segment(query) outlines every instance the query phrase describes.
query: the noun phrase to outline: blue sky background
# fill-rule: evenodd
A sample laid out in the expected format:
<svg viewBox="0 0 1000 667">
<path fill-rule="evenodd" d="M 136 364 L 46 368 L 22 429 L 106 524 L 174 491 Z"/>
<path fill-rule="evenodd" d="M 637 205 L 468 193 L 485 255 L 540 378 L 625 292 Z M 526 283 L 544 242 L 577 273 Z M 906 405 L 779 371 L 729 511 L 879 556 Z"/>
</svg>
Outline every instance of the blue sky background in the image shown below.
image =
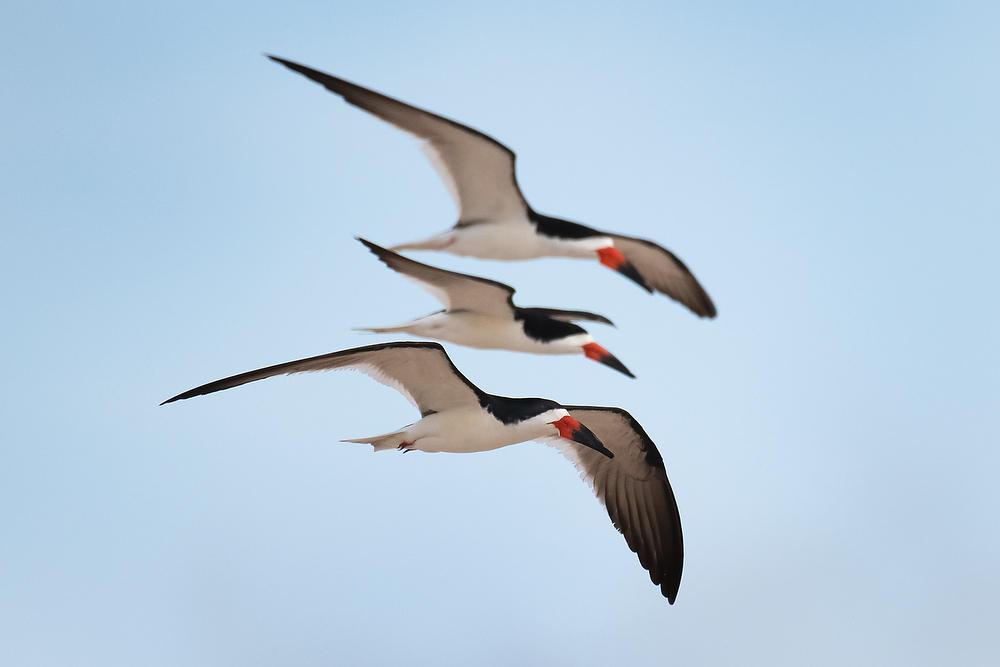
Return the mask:
<svg viewBox="0 0 1000 667">
<path fill-rule="evenodd" d="M 0 190 L 4 437 L 0 481 L 0 662 L 11 665 L 656 664 L 700 665 L 997 664 L 1000 533 L 997 528 L 1000 366 L 997 288 L 1000 14 L 994 3 L 502 3 L 8 3 L 0 4 Z M 158 402 L 194 385 L 244 370 L 380 340 L 349 327 L 401 321 L 437 308 L 432 298 L 385 269 L 351 237 L 389 244 L 439 231 L 456 219 L 451 200 L 413 140 L 261 57 L 265 51 L 300 61 L 465 121 L 516 149 L 523 192 L 539 211 L 658 240 L 690 264 L 719 306 L 719 319 L 706 322 L 593 264 L 567 260 L 497 263 L 425 253 L 418 259 L 512 283 L 522 304 L 591 309 L 615 319 L 618 329 L 592 327 L 599 339 L 640 377 L 631 381 L 581 357 L 542 357 L 450 347 L 456 365 L 488 392 L 626 407 L 644 424 L 665 458 L 683 516 L 687 560 L 677 605 L 668 607 L 569 463 L 535 443 L 469 456 L 378 454 L 337 440 L 388 431 L 415 418 L 403 397 L 357 374 L 286 377 L 163 408 Z"/>
</svg>

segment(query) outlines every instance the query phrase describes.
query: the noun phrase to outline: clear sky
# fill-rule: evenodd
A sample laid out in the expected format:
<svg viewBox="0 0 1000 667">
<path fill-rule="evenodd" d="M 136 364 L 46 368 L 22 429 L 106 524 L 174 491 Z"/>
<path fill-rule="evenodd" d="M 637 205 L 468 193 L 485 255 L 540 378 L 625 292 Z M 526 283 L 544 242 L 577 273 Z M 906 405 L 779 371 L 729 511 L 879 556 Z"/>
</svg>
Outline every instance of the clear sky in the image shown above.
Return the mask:
<svg viewBox="0 0 1000 667">
<path fill-rule="evenodd" d="M 1000 662 L 998 489 L 1000 156 L 1000 13 L 993 2 L 544 3 L 128 2 L 7 2 L 0 5 L 0 192 L 4 434 L 0 470 L 0 662 L 6 665 L 659 664 L 691 665 L 996 664 Z M 716 301 L 719 319 L 705 322 L 596 265 L 565 259 L 502 264 L 422 252 L 417 259 L 511 283 L 521 304 L 589 309 L 611 317 L 619 328 L 592 327 L 599 340 L 639 376 L 633 381 L 580 357 L 540 357 L 448 347 L 458 367 L 488 392 L 626 407 L 642 423 L 663 454 L 683 517 L 687 560 L 677 605 L 668 606 L 572 467 L 553 450 L 531 443 L 469 456 L 381 453 L 337 440 L 389 431 L 417 417 L 403 397 L 356 373 L 279 378 L 165 407 L 158 402 L 195 385 L 244 370 L 380 340 L 349 328 L 394 323 L 438 308 L 433 298 L 381 266 L 352 236 L 390 245 L 444 229 L 456 219 L 451 200 L 413 140 L 262 57 L 264 51 L 294 59 L 460 119 L 516 149 L 523 190 L 536 210 L 659 241 L 685 259 Z"/>
</svg>

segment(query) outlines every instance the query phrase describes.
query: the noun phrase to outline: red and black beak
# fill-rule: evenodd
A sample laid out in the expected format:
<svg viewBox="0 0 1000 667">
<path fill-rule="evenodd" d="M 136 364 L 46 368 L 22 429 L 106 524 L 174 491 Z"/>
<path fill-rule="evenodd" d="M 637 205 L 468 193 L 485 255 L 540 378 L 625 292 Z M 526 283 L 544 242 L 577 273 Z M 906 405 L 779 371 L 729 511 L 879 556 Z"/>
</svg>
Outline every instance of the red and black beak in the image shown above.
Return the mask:
<svg viewBox="0 0 1000 667">
<path fill-rule="evenodd" d="M 608 246 L 597 250 L 598 255 L 602 264 L 620 273 L 636 283 L 643 288 L 652 294 L 653 290 L 648 285 L 643 277 L 631 262 L 628 261 L 621 251 L 613 246 Z"/>
<path fill-rule="evenodd" d="M 608 366 L 626 375 L 631 378 L 635 378 L 634 374 L 629 371 L 620 361 L 604 348 L 595 342 L 591 342 L 582 346 L 586 357 Z"/>
<path fill-rule="evenodd" d="M 613 453 L 607 449 L 592 431 L 571 416 L 567 415 L 559 420 L 549 423 L 558 429 L 560 437 L 567 438 L 596 451 L 610 458 L 614 457 Z"/>
</svg>

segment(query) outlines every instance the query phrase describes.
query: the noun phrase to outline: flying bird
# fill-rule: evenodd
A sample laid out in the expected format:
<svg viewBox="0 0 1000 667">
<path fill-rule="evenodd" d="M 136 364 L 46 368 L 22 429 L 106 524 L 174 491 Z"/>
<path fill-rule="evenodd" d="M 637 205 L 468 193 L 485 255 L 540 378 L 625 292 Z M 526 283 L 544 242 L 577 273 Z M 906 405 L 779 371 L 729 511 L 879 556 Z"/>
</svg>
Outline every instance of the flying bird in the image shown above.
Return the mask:
<svg viewBox="0 0 1000 667">
<path fill-rule="evenodd" d="M 636 377 L 617 358 L 593 340 L 591 335 L 573 321 L 591 321 L 614 325 L 607 317 L 584 311 L 517 307 L 513 302 L 514 288 L 492 280 L 433 267 L 408 258 L 359 237 L 360 242 L 391 269 L 414 281 L 443 303 L 445 309 L 396 326 L 359 328 L 358 330 L 380 333 L 408 333 L 423 337 L 448 341 L 475 348 L 508 350 L 541 354 L 583 354 L 630 377 Z"/>
<path fill-rule="evenodd" d="M 516 181 L 514 152 L 491 137 L 470 127 L 309 67 L 274 56 L 267 57 L 317 82 L 346 101 L 423 140 L 423 148 L 451 194 L 459 211 L 459 220 L 451 229 L 426 239 L 394 246 L 392 250 L 438 250 L 458 255 L 500 260 L 520 260 L 551 256 L 595 259 L 632 280 L 649 292 L 661 292 L 683 304 L 700 317 L 715 317 L 716 309 L 711 299 L 685 264 L 670 251 L 651 241 L 599 230 L 577 223 L 536 213 L 526 201 Z"/>
<path fill-rule="evenodd" d="M 673 604 L 679 586 L 683 562 L 683 544 L 679 514 L 661 456 L 640 425 L 624 409 L 607 407 L 565 406 L 547 399 L 502 397 L 483 392 L 456 368 L 440 344 L 428 342 L 397 342 L 360 347 L 271 366 L 208 383 L 168 399 L 163 404 L 223 390 L 277 375 L 338 369 L 355 369 L 400 392 L 420 411 L 421 420 L 383 435 L 345 440 L 349 442 L 371 444 L 376 451 L 393 449 L 459 453 L 485 451 L 533 439 L 556 447 L 573 462 L 605 506 L 612 521 L 668 601 Z"/>
</svg>

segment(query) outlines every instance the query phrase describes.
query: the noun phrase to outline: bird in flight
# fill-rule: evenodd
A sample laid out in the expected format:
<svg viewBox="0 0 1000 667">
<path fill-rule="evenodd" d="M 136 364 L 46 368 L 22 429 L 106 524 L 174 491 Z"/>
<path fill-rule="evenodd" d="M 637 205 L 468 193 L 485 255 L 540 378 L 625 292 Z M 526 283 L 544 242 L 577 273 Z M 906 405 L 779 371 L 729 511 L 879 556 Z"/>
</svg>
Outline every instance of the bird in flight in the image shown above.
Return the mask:
<svg viewBox="0 0 1000 667">
<path fill-rule="evenodd" d="M 484 278 L 441 269 L 418 262 L 360 238 L 360 242 L 391 269 L 414 281 L 443 303 L 445 309 L 396 326 L 358 328 L 358 330 L 380 333 L 406 333 L 483 349 L 500 349 L 541 354 L 580 354 L 606 365 L 630 377 L 635 377 L 626 366 L 593 339 L 589 333 L 573 321 L 591 321 L 614 325 L 607 317 L 584 311 L 517 307 L 513 302 L 514 287 Z"/>
<path fill-rule="evenodd" d="M 650 292 L 661 292 L 684 305 L 700 317 L 715 317 L 716 309 L 710 297 L 684 263 L 670 251 L 649 240 L 598 230 L 581 224 L 537 213 L 526 201 L 516 181 L 514 152 L 488 135 L 465 125 L 339 78 L 276 56 L 267 57 L 320 84 L 346 101 L 423 140 L 423 148 L 451 194 L 459 211 L 459 221 L 450 229 L 426 239 L 394 246 L 392 250 L 438 250 L 458 255 L 500 260 L 520 260 L 551 256 L 594 259 L 625 276 Z"/>
<path fill-rule="evenodd" d="M 371 444 L 376 451 L 393 449 L 459 453 L 486 451 L 532 439 L 554 446 L 574 463 L 606 508 L 611 519 L 663 595 L 673 604 L 679 587 L 683 563 L 683 545 L 679 512 L 657 447 L 630 414 L 618 407 L 565 406 L 547 399 L 502 397 L 483 392 L 456 368 L 440 344 L 429 342 L 397 342 L 355 348 L 271 366 L 211 382 L 168 399 L 163 404 L 223 390 L 277 375 L 338 369 L 355 369 L 400 392 L 420 411 L 421 420 L 383 435 L 345 440 L 349 442 Z"/>
</svg>

